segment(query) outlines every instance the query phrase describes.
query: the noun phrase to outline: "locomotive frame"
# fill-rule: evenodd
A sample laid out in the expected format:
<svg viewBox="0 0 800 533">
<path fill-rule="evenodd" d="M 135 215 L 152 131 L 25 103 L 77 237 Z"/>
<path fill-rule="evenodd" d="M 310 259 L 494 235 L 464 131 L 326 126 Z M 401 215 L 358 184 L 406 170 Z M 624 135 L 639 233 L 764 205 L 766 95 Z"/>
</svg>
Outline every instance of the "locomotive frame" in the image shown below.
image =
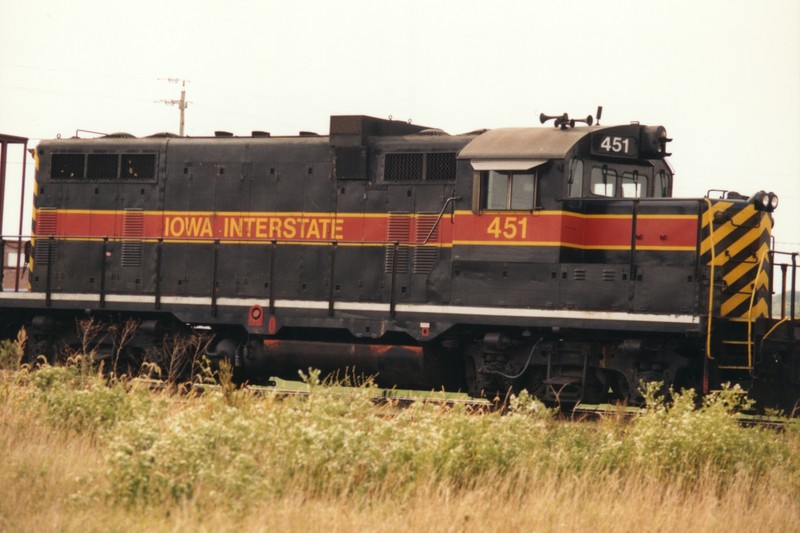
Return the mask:
<svg viewBox="0 0 800 533">
<path fill-rule="evenodd" d="M 273 137 L 264 131 L 242 138 L 221 132 L 209 138 L 106 136 L 101 138 L 42 141 L 33 152 L 37 169 L 28 289 L 2 292 L 0 304 L 8 335 L 24 324 L 31 334 L 30 354 L 55 357 L 59 346 L 74 342 L 74 320 L 88 314 L 112 324 L 135 319 L 140 327 L 126 350 L 134 352 L 163 339 L 168 332 L 205 328 L 215 336 L 207 355 L 233 361 L 242 380 L 296 376 L 297 368 L 359 368 L 386 385 L 467 390 L 475 396 L 526 388 L 544 400 L 568 403 L 638 399 L 638 383 L 651 380 L 707 392 L 726 382 L 740 383 L 763 404 L 791 409 L 800 397 L 800 344 L 794 310 L 773 319 L 771 302 L 777 258 L 790 258 L 779 268 L 783 290 L 794 301 L 797 254 L 777 255 L 770 245 L 776 195 L 762 191 L 750 197 L 724 191 L 719 198 L 673 199 L 665 128 L 634 123 L 620 126 L 578 125 L 566 115 L 555 117 L 556 127 L 502 128 L 452 136 L 433 128 L 363 116 L 332 116 L 327 137 L 305 132 L 293 137 Z"/>
</svg>

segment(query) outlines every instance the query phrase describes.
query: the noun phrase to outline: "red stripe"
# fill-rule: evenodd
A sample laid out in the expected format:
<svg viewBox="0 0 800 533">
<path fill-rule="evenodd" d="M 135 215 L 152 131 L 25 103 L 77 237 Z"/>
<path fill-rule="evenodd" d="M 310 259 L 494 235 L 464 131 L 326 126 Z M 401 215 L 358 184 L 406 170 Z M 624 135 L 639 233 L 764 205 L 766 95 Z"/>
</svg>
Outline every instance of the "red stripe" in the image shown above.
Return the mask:
<svg viewBox="0 0 800 533">
<path fill-rule="evenodd" d="M 482 243 L 517 244 L 537 243 L 595 248 L 631 248 L 632 218 L 577 216 L 561 213 L 535 214 L 458 214 L 454 238 L 457 244 Z M 664 215 L 656 218 L 637 218 L 636 235 L 636 247 L 670 247 L 696 248 L 697 228 L 697 219 Z"/>
<path fill-rule="evenodd" d="M 143 214 L 143 229 L 141 238 L 152 240 L 162 238 L 169 240 L 216 239 L 240 241 L 276 240 L 287 241 L 338 241 L 344 243 L 387 243 L 387 213 L 375 216 L 352 214 L 314 214 L 310 215 L 274 214 L 243 215 L 226 213 L 208 214 L 163 214 L 150 212 Z M 580 216 L 554 212 L 526 214 L 456 213 L 452 218 L 446 214 L 439 221 L 430 244 L 478 245 L 483 244 L 570 246 L 592 248 L 630 248 L 632 219 L 628 217 Z M 660 216 L 638 217 L 636 229 L 636 246 L 652 248 L 695 248 L 697 235 L 697 218 Z M 124 238 L 124 213 L 103 211 L 58 211 L 54 236 L 81 238 Z M 430 232 L 431 222 L 424 224 L 420 217 L 412 216 L 404 243 L 421 243 Z"/>
</svg>

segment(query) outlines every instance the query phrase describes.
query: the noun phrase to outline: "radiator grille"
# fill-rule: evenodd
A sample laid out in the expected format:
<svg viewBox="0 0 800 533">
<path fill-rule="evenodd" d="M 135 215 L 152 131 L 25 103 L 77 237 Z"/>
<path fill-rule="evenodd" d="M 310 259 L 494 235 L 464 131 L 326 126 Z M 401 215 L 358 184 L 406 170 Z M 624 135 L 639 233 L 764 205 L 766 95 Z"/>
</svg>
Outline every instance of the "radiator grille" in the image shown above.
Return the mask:
<svg viewBox="0 0 800 533">
<path fill-rule="evenodd" d="M 91 180 L 108 180 L 117 178 L 119 171 L 119 156 L 116 154 L 89 154 L 87 166 L 87 178 Z"/>
<path fill-rule="evenodd" d="M 144 180 L 149 180 L 155 178 L 155 154 L 122 154 L 122 170 L 121 179 Z"/>
<path fill-rule="evenodd" d="M 454 181 L 456 176 L 456 153 L 452 152 L 445 153 L 394 153 L 386 154 L 384 161 L 384 180 L 397 182 L 418 181 Z"/>
<path fill-rule="evenodd" d="M 84 154 L 52 154 L 51 159 L 51 179 L 83 179 L 84 173 L 85 158 Z"/>
<path fill-rule="evenodd" d="M 384 179 L 387 181 L 416 181 L 424 179 L 423 174 L 423 154 L 418 153 L 412 154 L 387 154 L 385 160 L 385 170 Z"/>
<path fill-rule="evenodd" d="M 450 181 L 455 180 L 456 172 L 456 153 L 431 153 L 426 155 L 426 180 L 431 181 L 435 180 L 440 181 Z"/>
</svg>

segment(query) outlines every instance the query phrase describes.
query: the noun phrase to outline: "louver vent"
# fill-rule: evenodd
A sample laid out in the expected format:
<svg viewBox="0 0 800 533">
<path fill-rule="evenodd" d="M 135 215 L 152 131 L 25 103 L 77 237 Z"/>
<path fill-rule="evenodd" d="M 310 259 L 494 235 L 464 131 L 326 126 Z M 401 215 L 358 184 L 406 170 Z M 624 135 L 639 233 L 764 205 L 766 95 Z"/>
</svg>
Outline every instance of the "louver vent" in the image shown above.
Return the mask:
<svg viewBox="0 0 800 533">
<path fill-rule="evenodd" d="M 57 213 L 55 209 L 51 208 L 41 208 L 37 210 L 35 232 L 37 236 L 52 236 L 56 235 L 57 229 Z"/>
<path fill-rule="evenodd" d="M 439 241 L 439 227 L 437 223 L 438 218 L 438 214 L 421 214 L 416 218 L 415 241 L 418 245 L 414 247 L 413 264 L 413 274 L 426 274 L 430 273 L 439 256 L 439 249 L 436 245 Z"/>
<path fill-rule="evenodd" d="M 387 224 L 387 239 L 388 244 L 385 250 L 385 272 L 390 273 L 394 270 L 400 274 L 408 273 L 409 253 L 409 249 L 407 245 L 410 239 L 411 225 L 412 218 L 410 214 L 406 213 L 390 213 Z M 393 246 L 395 242 L 401 243 L 398 247 Z"/>
<path fill-rule="evenodd" d="M 34 260 L 35 264 L 44 265 L 49 265 L 51 260 L 55 255 L 55 241 L 51 241 L 48 237 L 57 235 L 57 213 L 55 209 L 49 208 L 41 208 L 37 210 L 35 231 L 36 237 L 34 247 Z"/>
<path fill-rule="evenodd" d="M 142 263 L 142 243 L 144 219 L 143 214 L 141 210 L 125 210 L 123 220 L 123 236 L 121 260 L 124 267 L 140 267 Z"/>
</svg>

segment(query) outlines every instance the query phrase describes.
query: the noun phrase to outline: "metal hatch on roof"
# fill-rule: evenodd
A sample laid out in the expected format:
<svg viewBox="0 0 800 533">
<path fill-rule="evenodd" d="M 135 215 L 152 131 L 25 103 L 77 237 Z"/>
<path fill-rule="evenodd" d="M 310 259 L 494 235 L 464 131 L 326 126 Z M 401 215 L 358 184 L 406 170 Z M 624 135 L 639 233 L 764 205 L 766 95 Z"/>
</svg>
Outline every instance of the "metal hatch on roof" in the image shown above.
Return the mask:
<svg viewBox="0 0 800 533">
<path fill-rule="evenodd" d="M 580 127 L 566 130 L 547 128 L 502 128 L 490 130 L 478 136 L 463 148 L 459 154 L 459 159 L 469 159 L 476 170 L 492 169 L 501 170 L 525 170 L 552 159 L 563 159 L 572 147 L 584 137 L 599 128 Z M 504 164 L 503 169 L 495 165 Z"/>
</svg>

